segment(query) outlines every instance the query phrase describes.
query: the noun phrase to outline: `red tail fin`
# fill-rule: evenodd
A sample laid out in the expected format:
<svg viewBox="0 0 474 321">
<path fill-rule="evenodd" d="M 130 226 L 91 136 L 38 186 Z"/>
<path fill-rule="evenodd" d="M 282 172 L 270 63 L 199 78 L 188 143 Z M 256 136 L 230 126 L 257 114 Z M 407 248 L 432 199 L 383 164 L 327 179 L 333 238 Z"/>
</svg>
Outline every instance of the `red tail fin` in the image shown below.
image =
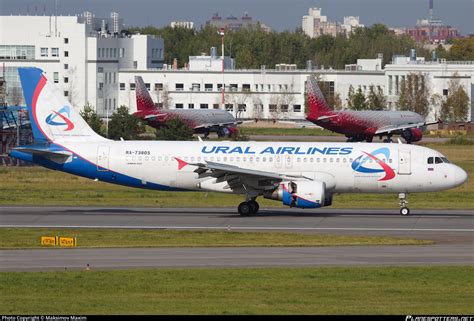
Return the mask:
<svg viewBox="0 0 474 321">
<path fill-rule="evenodd" d="M 151 97 L 145 85 L 141 76 L 135 76 L 136 92 L 136 97 L 137 111 L 151 110 L 155 109 L 155 106 Z"/>
<path fill-rule="evenodd" d="M 317 120 L 319 117 L 324 116 L 333 115 L 334 113 L 327 103 L 318 85 L 316 80 L 314 76 L 309 76 L 306 84 L 307 100 L 309 107 L 309 111 L 307 117 L 308 120 Z"/>
</svg>

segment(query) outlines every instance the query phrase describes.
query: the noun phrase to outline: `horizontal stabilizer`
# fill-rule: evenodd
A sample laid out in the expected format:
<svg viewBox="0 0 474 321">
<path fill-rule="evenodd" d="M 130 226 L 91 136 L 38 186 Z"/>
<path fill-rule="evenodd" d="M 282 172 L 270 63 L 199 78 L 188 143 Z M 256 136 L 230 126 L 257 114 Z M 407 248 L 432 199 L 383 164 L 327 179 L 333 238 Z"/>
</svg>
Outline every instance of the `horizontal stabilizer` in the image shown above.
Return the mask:
<svg viewBox="0 0 474 321">
<path fill-rule="evenodd" d="M 46 156 L 44 155 L 55 156 L 60 156 L 67 157 L 72 156 L 72 153 L 68 151 L 60 150 L 54 151 L 56 150 L 52 150 L 47 146 L 36 146 L 32 145 L 34 146 L 22 146 L 14 148 L 14 150 L 21 152 L 29 153 L 32 154 Z"/>
</svg>

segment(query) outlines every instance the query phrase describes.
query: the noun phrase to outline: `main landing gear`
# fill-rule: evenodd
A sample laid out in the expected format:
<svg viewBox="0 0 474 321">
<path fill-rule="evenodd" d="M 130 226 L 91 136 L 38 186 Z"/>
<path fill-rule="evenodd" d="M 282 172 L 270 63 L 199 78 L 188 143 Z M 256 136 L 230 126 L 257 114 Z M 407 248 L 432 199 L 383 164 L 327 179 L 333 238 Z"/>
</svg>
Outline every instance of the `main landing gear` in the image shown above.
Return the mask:
<svg viewBox="0 0 474 321">
<path fill-rule="evenodd" d="M 406 216 L 410 214 L 410 211 L 408 207 L 407 206 L 408 202 L 406 198 L 408 198 L 407 197 L 406 193 L 399 193 L 400 207 L 401 207 L 400 212 L 401 215 Z"/>
<path fill-rule="evenodd" d="M 241 216 L 249 216 L 257 213 L 259 209 L 259 205 L 254 199 L 248 201 L 240 203 L 238 207 L 238 211 Z"/>
</svg>

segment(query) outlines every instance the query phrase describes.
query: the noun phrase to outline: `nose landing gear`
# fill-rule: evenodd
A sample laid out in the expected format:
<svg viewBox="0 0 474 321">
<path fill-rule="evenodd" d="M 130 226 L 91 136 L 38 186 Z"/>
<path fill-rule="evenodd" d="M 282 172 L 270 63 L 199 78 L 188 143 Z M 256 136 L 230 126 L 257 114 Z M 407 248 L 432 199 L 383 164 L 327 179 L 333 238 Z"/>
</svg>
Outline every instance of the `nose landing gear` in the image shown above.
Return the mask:
<svg viewBox="0 0 474 321">
<path fill-rule="evenodd" d="M 406 193 L 399 193 L 400 207 L 401 207 L 400 212 L 401 215 L 406 216 L 410 214 L 410 211 L 408 207 L 407 208 L 408 200 L 407 202 L 407 197 Z"/>
</svg>

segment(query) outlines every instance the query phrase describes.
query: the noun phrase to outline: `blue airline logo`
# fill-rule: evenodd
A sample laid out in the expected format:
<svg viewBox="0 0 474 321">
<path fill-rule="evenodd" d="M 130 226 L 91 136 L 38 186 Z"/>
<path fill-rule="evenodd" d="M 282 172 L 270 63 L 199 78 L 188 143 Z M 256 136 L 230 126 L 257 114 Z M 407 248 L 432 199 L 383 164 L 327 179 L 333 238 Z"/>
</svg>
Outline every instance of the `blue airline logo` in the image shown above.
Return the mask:
<svg viewBox="0 0 474 321">
<path fill-rule="evenodd" d="M 395 173 L 391 167 L 382 160 L 375 155 L 384 155 L 387 162 L 390 158 L 390 150 L 385 147 L 376 150 L 371 153 L 364 152 L 367 156 L 362 155 L 354 160 L 352 164 L 352 169 L 357 172 L 364 173 L 380 173 L 385 172 L 385 176 L 378 180 L 383 181 L 392 179 L 395 177 Z M 372 160 L 375 162 L 376 166 L 381 168 L 372 168 L 364 166 L 367 163 Z"/>
<path fill-rule="evenodd" d="M 49 114 L 45 120 L 47 124 L 55 126 L 66 126 L 68 127 L 64 129 L 64 131 L 68 131 L 74 129 L 74 125 L 70 119 L 70 109 L 67 105 L 63 107 L 58 111 L 54 111 L 54 109 L 51 114 Z M 58 123 L 57 118 L 63 120 L 59 122 Z"/>
<path fill-rule="evenodd" d="M 238 154 L 251 155 L 255 154 L 264 155 L 313 155 L 317 154 L 326 155 L 348 155 L 352 153 L 353 147 L 326 147 L 322 148 L 314 147 L 275 147 L 269 146 L 260 151 L 255 150 L 250 146 L 238 146 L 234 147 L 226 146 L 204 146 L 201 151 L 202 153 L 209 154 Z"/>
</svg>

